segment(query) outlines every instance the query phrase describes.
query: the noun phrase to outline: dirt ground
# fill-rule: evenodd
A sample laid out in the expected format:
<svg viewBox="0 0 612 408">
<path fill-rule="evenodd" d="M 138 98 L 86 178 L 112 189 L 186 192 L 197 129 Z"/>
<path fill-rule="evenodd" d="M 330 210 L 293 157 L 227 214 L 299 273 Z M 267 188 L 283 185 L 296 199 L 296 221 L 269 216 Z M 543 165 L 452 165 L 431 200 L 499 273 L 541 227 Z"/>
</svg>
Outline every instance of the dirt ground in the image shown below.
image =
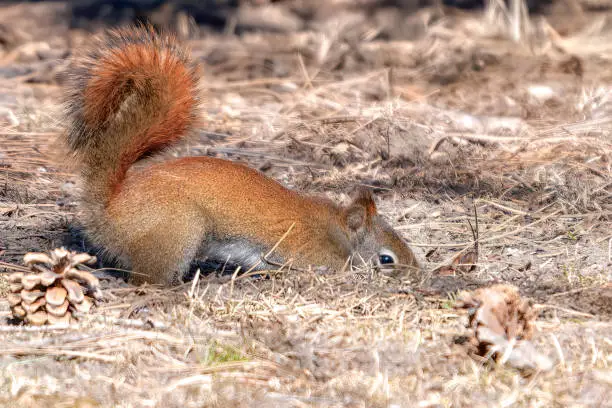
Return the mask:
<svg viewBox="0 0 612 408">
<path fill-rule="evenodd" d="M 61 246 L 97 253 L 79 234 L 77 209 L 78 179 L 56 139 L 62 130 L 62 85 L 70 53 L 91 34 L 71 28 L 39 5 L 0 6 L 0 29 L 0 164 L 0 405 L 10 407 L 196 407 L 208 406 L 315 407 L 612 407 L 612 13 L 602 10 L 575 16 L 564 3 L 546 15 L 520 20 L 520 38 L 512 39 L 513 20 L 499 10 L 464 12 L 429 7 L 402 17 L 401 24 L 389 25 L 389 13 L 337 9 L 299 29 L 243 32 L 240 36 L 186 27 L 182 35 L 202 67 L 205 129 L 167 156 L 207 154 L 247 163 L 293 188 L 345 201 L 356 184 L 373 187 L 380 211 L 413 246 L 424 272 L 396 280 L 371 269 L 337 272 L 278 271 L 262 278 L 210 273 L 181 288 L 134 287 L 100 270 L 105 298 L 91 314 L 69 328 L 47 330 L 9 324 L 6 274 L 23 268 L 22 258 L 27 251 L 45 251 Z M 468 355 L 460 340 L 466 333 L 466 312 L 452 308 L 458 292 L 502 282 L 516 285 L 538 310 L 534 346 L 555 363 L 553 370 L 526 373 L 502 364 L 490 364 Z M 443 269 L 461 252 L 473 248 L 474 210 L 478 215 L 478 263 L 474 271 Z"/>
</svg>

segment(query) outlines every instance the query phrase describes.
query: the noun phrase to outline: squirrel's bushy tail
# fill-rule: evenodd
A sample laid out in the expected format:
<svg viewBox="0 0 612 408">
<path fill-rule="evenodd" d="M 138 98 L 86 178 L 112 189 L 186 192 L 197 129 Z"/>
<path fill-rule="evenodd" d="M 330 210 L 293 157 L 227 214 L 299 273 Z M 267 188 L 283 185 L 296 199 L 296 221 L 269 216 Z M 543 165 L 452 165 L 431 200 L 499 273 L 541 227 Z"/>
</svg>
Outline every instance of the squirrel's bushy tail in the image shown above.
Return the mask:
<svg viewBox="0 0 612 408">
<path fill-rule="evenodd" d="M 141 159 L 174 144 L 181 139 L 195 126 L 197 118 L 197 71 L 194 64 L 190 62 L 188 54 L 172 36 L 156 34 L 151 27 L 137 27 L 110 31 L 96 40 L 86 53 L 75 59 L 70 71 L 67 105 L 68 128 L 66 135 L 69 147 L 82 163 L 86 194 L 104 206 L 120 188 L 130 166 Z"/>
</svg>

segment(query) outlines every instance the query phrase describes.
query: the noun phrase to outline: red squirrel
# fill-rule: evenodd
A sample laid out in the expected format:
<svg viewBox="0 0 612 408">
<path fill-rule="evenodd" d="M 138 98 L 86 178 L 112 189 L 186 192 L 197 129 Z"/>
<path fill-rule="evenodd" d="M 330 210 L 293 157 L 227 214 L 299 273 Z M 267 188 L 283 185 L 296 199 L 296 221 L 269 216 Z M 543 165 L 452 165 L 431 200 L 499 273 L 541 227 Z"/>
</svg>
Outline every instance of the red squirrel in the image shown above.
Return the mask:
<svg viewBox="0 0 612 408">
<path fill-rule="evenodd" d="M 66 143 L 79 163 L 83 189 L 80 205 L 81 220 L 87 236 L 125 267 L 132 269 L 132 282 L 174 285 L 181 282 L 192 261 L 208 259 L 241 266 L 242 270 L 265 270 L 284 264 L 298 268 L 323 266 L 339 270 L 348 264 L 349 259 L 371 261 L 396 273 L 420 269 L 415 257 L 406 243 L 379 215 L 371 193 L 362 189 L 348 206 L 340 206 L 327 199 L 309 197 L 288 189 L 257 171 L 232 161 L 209 157 L 186 157 L 138 167 L 133 165 L 177 143 L 198 125 L 198 79 L 196 65 L 189 59 L 188 52 L 170 35 L 155 33 L 149 26 L 109 30 L 72 63 L 67 94 L 67 120 Z"/>
</svg>

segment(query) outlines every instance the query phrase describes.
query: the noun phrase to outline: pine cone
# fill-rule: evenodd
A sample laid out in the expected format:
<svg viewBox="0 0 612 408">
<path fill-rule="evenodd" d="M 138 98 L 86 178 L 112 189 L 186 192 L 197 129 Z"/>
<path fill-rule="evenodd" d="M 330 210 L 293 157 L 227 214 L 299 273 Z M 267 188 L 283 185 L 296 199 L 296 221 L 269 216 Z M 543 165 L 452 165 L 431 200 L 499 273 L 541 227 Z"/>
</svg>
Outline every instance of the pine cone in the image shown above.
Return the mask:
<svg viewBox="0 0 612 408">
<path fill-rule="evenodd" d="M 76 269 L 79 264 L 90 264 L 96 261 L 96 257 L 83 253 L 70 252 L 63 248 L 59 248 L 51 251 L 50 256 L 44 253 L 27 253 L 24 257 L 24 263 L 31 268 L 32 273 L 16 272 L 8 276 L 11 292 L 8 299 L 14 318 L 36 325 L 63 323 L 69 323 L 74 319 L 73 312 L 88 313 L 95 301 L 101 297 L 98 279 L 89 272 Z"/>
</svg>

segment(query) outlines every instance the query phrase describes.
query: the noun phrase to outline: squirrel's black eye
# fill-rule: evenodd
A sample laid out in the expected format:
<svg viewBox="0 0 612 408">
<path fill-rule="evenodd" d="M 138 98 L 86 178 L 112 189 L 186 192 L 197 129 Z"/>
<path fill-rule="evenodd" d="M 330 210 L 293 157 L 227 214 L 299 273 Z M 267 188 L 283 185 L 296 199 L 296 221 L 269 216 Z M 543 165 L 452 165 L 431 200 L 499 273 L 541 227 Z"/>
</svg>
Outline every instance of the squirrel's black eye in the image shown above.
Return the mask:
<svg viewBox="0 0 612 408">
<path fill-rule="evenodd" d="M 395 263 L 395 262 L 392 256 L 385 254 L 383 254 L 379 256 L 379 260 L 380 264 L 391 264 Z"/>
</svg>

